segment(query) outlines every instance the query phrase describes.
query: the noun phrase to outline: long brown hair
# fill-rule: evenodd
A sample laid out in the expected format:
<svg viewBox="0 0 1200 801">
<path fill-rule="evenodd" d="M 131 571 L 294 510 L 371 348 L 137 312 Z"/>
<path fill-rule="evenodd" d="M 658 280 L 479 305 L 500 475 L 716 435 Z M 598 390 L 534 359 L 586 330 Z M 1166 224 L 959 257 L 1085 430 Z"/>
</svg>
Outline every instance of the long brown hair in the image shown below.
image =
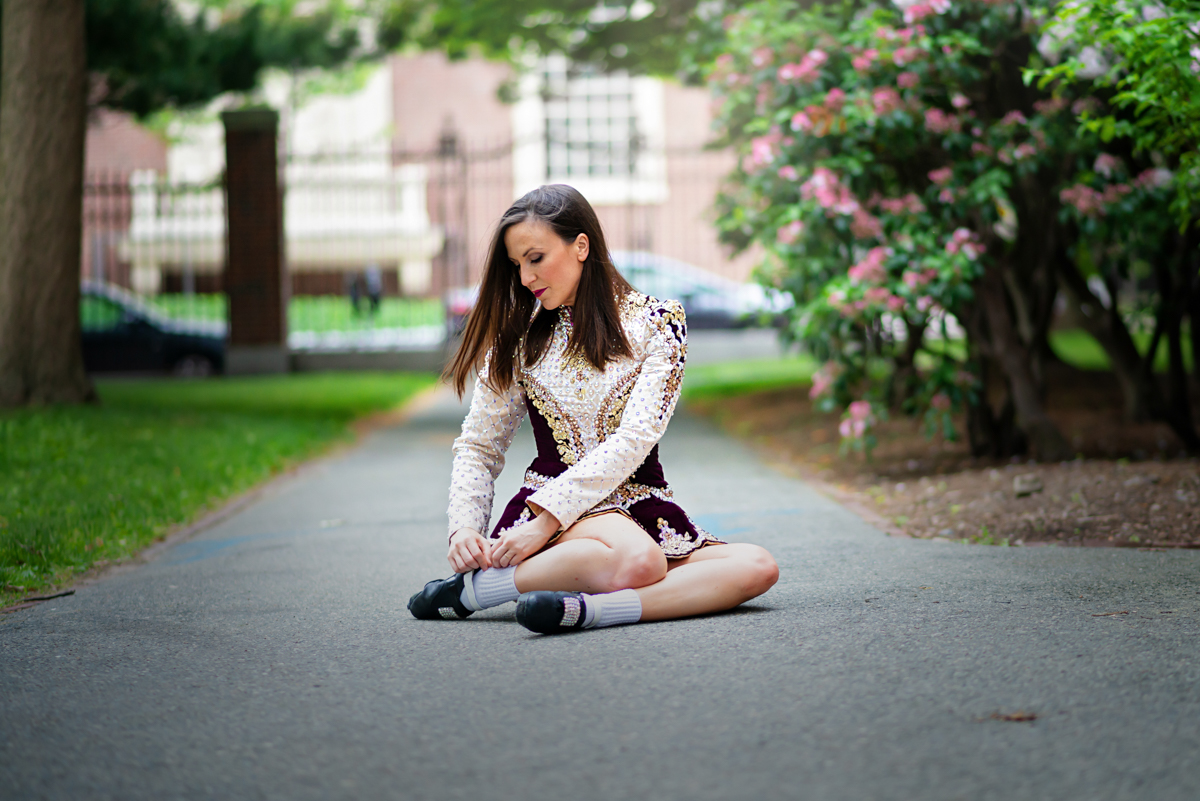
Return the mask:
<svg viewBox="0 0 1200 801">
<path fill-rule="evenodd" d="M 520 273 L 509 260 L 505 242 L 506 230 L 523 221 L 537 221 L 548 225 L 565 243 L 572 243 L 582 232 L 589 240 L 589 253 L 583 265 L 572 314 L 573 330 L 567 346 L 567 353 L 580 354 L 599 370 L 620 356 L 632 356 L 632 349 L 619 320 L 618 299 L 634 289 L 613 266 L 598 217 L 584 196 L 569 185 L 545 185 L 524 195 L 507 210 L 498 223 L 488 254 L 478 300 L 468 319 L 459 348 L 442 375 L 461 397 L 471 372 L 480 368 L 485 357 L 490 358 L 485 382 L 498 393 L 507 390 L 515 379 L 517 353 L 523 350 L 525 366 L 532 366 L 541 358 L 550 339 L 557 315 L 535 312 L 536 301 L 532 293 L 520 283 Z"/>
</svg>

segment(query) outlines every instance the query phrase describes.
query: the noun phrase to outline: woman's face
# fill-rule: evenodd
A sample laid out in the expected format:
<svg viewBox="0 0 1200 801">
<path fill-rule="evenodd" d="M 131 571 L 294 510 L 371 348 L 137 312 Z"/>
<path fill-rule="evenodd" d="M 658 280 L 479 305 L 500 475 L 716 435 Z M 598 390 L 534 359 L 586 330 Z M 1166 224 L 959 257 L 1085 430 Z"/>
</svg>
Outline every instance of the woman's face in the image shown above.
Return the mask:
<svg viewBox="0 0 1200 801">
<path fill-rule="evenodd" d="M 506 229 L 504 240 L 509 258 L 519 270 L 521 283 L 535 295 L 546 309 L 554 309 L 562 305 L 570 306 L 574 304 L 576 292 L 589 251 L 588 237 L 581 233 L 572 241 L 566 242 L 548 225 L 539 221 L 524 221 Z"/>
</svg>

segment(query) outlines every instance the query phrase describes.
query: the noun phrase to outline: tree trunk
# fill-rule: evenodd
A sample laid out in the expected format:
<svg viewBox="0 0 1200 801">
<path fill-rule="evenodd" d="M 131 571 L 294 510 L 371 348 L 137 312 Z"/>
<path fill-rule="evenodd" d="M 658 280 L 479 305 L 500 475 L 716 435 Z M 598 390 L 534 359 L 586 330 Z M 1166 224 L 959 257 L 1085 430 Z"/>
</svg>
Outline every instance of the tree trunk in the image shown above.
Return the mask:
<svg viewBox="0 0 1200 801">
<path fill-rule="evenodd" d="M 1137 422 L 1158 417 L 1164 404 L 1159 387 L 1144 369 L 1141 355 L 1116 307 L 1116 293 L 1111 293 L 1113 308 L 1106 309 L 1088 286 L 1084 278 L 1075 265 L 1067 263 L 1063 265 L 1060 275 L 1068 295 L 1077 306 L 1085 329 L 1103 347 L 1122 390 L 1126 419 Z"/>
<path fill-rule="evenodd" d="M 996 266 L 988 269 L 977 285 L 978 298 L 989 329 L 992 348 L 996 359 L 1005 373 L 1018 425 L 1025 434 L 1035 457 L 1043 461 L 1057 461 L 1070 458 L 1072 454 L 1070 447 L 1056 426 L 1045 413 L 1038 384 L 1031 369 L 1031 354 L 1014 329 L 1003 282 Z"/>
<path fill-rule="evenodd" d="M 1190 235 L 1181 233 L 1178 237 L 1177 254 L 1175 261 L 1176 275 L 1172 276 L 1170 267 L 1160 262 L 1156 264 L 1155 270 L 1164 306 L 1164 334 L 1167 338 L 1169 365 L 1168 369 L 1166 421 L 1191 454 L 1200 453 L 1200 436 L 1197 432 L 1193 421 L 1190 396 L 1182 349 L 1182 324 L 1191 276 L 1188 274 L 1190 250 L 1195 246 Z M 1147 357 L 1152 365 L 1155 354 L 1153 348 Z"/>
<path fill-rule="evenodd" d="M 2 59 L 0 66 L 0 232 L 0 406 L 81 402 L 95 397 L 81 358 L 79 311 L 84 138 L 86 121 L 86 77 L 84 34 L 84 0 L 3 0 Z"/>
<path fill-rule="evenodd" d="M 1195 391 L 1200 392 L 1200 270 L 1197 271 L 1193 253 L 1193 261 L 1190 268 L 1191 276 L 1191 285 L 1190 298 L 1188 310 L 1192 361 L 1192 378 Z"/>
</svg>

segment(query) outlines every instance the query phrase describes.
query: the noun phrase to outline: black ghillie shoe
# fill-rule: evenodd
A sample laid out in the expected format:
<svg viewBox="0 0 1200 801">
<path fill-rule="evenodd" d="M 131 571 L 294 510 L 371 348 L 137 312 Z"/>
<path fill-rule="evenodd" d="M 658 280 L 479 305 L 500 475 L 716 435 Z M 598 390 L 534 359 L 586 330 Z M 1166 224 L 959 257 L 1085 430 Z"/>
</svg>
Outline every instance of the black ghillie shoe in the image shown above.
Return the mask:
<svg viewBox="0 0 1200 801">
<path fill-rule="evenodd" d="M 423 590 L 413 595 L 408 602 L 408 610 L 418 619 L 426 620 L 445 619 L 462 619 L 470 616 L 474 612 L 461 603 L 460 598 L 465 585 L 465 574 L 456 574 L 446 579 L 430 581 L 425 586 Z"/>
<path fill-rule="evenodd" d="M 538 591 L 522 594 L 517 601 L 516 618 L 519 623 L 532 631 L 545 634 L 561 633 L 581 629 L 585 619 L 586 603 L 581 593 L 554 591 Z"/>
</svg>

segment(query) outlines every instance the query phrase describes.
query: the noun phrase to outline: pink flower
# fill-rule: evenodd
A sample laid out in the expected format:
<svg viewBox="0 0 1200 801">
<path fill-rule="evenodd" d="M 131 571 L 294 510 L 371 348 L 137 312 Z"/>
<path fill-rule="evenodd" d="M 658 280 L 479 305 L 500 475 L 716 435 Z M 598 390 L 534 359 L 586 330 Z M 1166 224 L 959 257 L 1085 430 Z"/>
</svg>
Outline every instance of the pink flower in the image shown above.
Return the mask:
<svg viewBox="0 0 1200 801">
<path fill-rule="evenodd" d="M 948 114 L 940 109 L 932 108 L 925 111 L 925 128 L 932 133 L 939 134 L 944 134 L 952 132 L 957 132 L 961 130 L 961 121 L 958 117 Z"/>
<path fill-rule="evenodd" d="M 785 180 L 794 181 L 798 179 L 798 173 L 795 167 L 789 164 L 784 166 L 779 169 L 778 174 L 780 178 Z"/>
<path fill-rule="evenodd" d="M 869 401 L 860 400 L 849 403 L 848 412 L 851 420 L 858 422 L 868 422 L 873 416 L 872 411 L 872 407 Z"/>
<path fill-rule="evenodd" d="M 1063 110 L 1066 106 L 1066 99 L 1056 97 L 1045 100 L 1035 101 L 1034 108 L 1037 113 L 1046 116 L 1052 116 Z"/>
<path fill-rule="evenodd" d="M 767 47 L 762 47 L 753 51 L 752 56 L 752 63 L 757 67 L 762 67 L 768 65 L 773 61 L 774 55 L 773 51 Z"/>
<path fill-rule="evenodd" d="M 876 89 L 872 94 L 872 101 L 876 115 L 881 116 L 891 113 L 901 108 L 902 102 L 898 92 L 895 89 L 888 87 Z"/>
<path fill-rule="evenodd" d="M 841 370 L 840 366 L 832 362 L 827 362 L 814 372 L 812 379 L 813 383 L 809 394 L 810 398 L 816 399 L 825 395 L 832 389 Z"/>
<path fill-rule="evenodd" d="M 985 252 L 985 248 L 975 233 L 966 228 L 961 227 L 956 229 L 945 245 L 945 250 L 952 255 L 961 252 L 970 260 L 975 260 Z"/>
<path fill-rule="evenodd" d="M 950 9 L 951 5 L 950 0 L 930 0 L 930 5 L 937 14 L 942 15 L 946 13 Z"/>
<path fill-rule="evenodd" d="M 1014 160 L 1022 160 L 1036 155 L 1038 149 L 1031 143 L 1027 142 L 1015 147 L 1012 153 Z"/>
<path fill-rule="evenodd" d="M 905 271 L 902 276 L 902 280 L 910 289 L 915 290 L 924 285 L 927 284 L 937 277 L 937 271 L 932 268 L 927 268 L 922 270 L 916 270 L 910 269 Z"/>
<path fill-rule="evenodd" d="M 934 14 L 935 10 L 931 4 L 923 2 L 918 2 L 905 9 L 903 17 L 906 24 L 911 24 Z"/>
<path fill-rule="evenodd" d="M 897 78 L 897 83 L 901 88 L 912 89 L 916 87 L 919 83 L 919 77 L 916 73 L 909 71 L 901 73 Z"/>
<path fill-rule="evenodd" d="M 890 291 L 884 287 L 870 287 L 864 294 L 864 298 L 868 303 L 881 304 L 886 304 L 893 297 Z"/>
<path fill-rule="evenodd" d="M 1124 166 L 1119 158 L 1110 154 L 1102 153 L 1096 157 L 1093 167 L 1095 172 L 1107 178 L 1111 177 L 1114 171 Z"/>
<path fill-rule="evenodd" d="M 902 214 L 909 213 L 915 214 L 920 213 L 926 210 L 924 205 L 918 197 L 913 193 L 909 193 L 901 198 L 888 198 L 878 200 L 878 204 L 884 211 L 897 216 Z"/>
<path fill-rule="evenodd" d="M 845 102 L 846 94 L 841 88 L 832 88 L 826 95 L 824 104 L 827 109 L 835 113 L 841 110 Z"/>
<path fill-rule="evenodd" d="M 1126 195 L 1133 191 L 1133 187 L 1125 183 L 1121 183 L 1107 186 L 1102 195 L 1103 201 L 1107 204 L 1111 204 L 1116 202 Z"/>
<path fill-rule="evenodd" d="M 946 412 L 950 410 L 952 404 L 949 396 L 942 392 L 939 392 L 932 397 L 930 403 L 933 408 L 941 412 Z"/>
<path fill-rule="evenodd" d="M 1134 181 L 1134 185 L 1142 189 L 1153 188 L 1163 188 L 1170 185 L 1173 178 L 1172 172 L 1164 168 L 1154 168 L 1145 171 L 1138 175 Z"/>
<path fill-rule="evenodd" d="M 906 307 L 907 303 L 904 299 L 898 296 L 893 295 L 888 298 L 886 305 L 888 309 L 893 312 L 898 312 L 902 310 Z"/>
<path fill-rule="evenodd" d="M 973 142 L 971 148 L 972 155 L 988 157 L 992 155 L 994 151 L 990 146 L 980 142 Z"/>
<path fill-rule="evenodd" d="M 861 55 L 852 59 L 852 65 L 854 69 L 860 73 L 864 73 L 868 72 L 874 63 L 879 57 L 879 50 L 870 48 L 863 51 Z"/>
<path fill-rule="evenodd" d="M 853 283 L 881 283 L 887 279 L 887 273 L 883 264 L 891 253 L 890 249 L 883 247 L 877 247 L 871 249 L 863 259 L 849 269 L 847 274 Z"/>
<path fill-rule="evenodd" d="M 951 104 L 958 109 L 963 109 L 970 105 L 970 100 L 964 95 L 960 93 L 955 93 L 951 98 Z"/>
<path fill-rule="evenodd" d="M 777 72 L 778 80 L 785 82 L 796 81 L 804 83 L 811 83 L 818 77 L 820 66 L 827 61 L 828 57 L 824 52 L 818 49 L 813 49 L 804 56 L 799 63 L 782 65 Z"/>
<path fill-rule="evenodd" d="M 771 133 L 751 140 L 751 163 L 756 166 L 762 166 L 773 161 L 777 155 L 775 149 L 781 137 L 779 133 Z"/>
<path fill-rule="evenodd" d="M 907 46 L 897 49 L 893 54 L 893 63 L 898 67 L 903 67 L 921 58 L 925 53 L 924 49 L 913 46 Z"/>
<path fill-rule="evenodd" d="M 798 239 L 803 232 L 804 226 L 802 222 L 798 221 L 793 221 L 777 229 L 777 243 L 784 245 L 791 245 Z"/>
<path fill-rule="evenodd" d="M 804 132 L 809 132 L 813 130 L 814 124 L 811 118 L 806 111 L 801 111 L 794 114 L 789 125 L 793 131 Z"/>
<path fill-rule="evenodd" d="M 949 44 L 945 44 L 941 47 L 943 54 L 948 56 L 953 53 L 953 49 Z"/>
<path fill-rule="evenodd" d="M 999 124 L 1005 126 L 1022 124 L 1027 124 L 1027 120 L 1023 114 L 1023 113 L 1018 110 L 1014 110 L 1007 113 L 1001 120 Z"/>
<path fill-rule="evenodd" d="M 852 214 L 860 205 L 846 186 L 842 185 L 837 174 L 824 167 L 818 167 L 811 178 L 801 185 L 801 197 L 805 199 L 816 199 L 819 205 L 827 211 L 840 214 Z"/>
<path fill-rule="evenodd" d="M 1077 185 L 1064 189 L 1060 193 L 1060 200 L 1064 203 L 1071 205 L 1082 215 L 1092 217 L 1105 215 L 1104 199 L 1100 192 L 1084 184 Z"/>
<path fill-rule="evenodd" d="M 950 167 L 944 167 L 933 170 L 928 173 L 928 177 L 934 184 L 941 185 L 947 185 L 953 177 L 953 169 Z"/>
<path fill-rule="evenodd" d="M 928 296 L 923 296 L 918 299 L 916 304 L 918 311 L 925 313 L 934 308 L 936 304 L 932 298 Z"/>
<path fill-rule="evenodd" d="M 853 216 L 851 224 L 851 232 L 857 238 L 864 239 L 882 237 L 883 233 L 882 226 L 879 220 L 862 209 L 858 208 L 853 211 Z"/>
<path fill-rule="evenodd" d="M 940 202 L 947 204 L 954 202 L 955 198 L 954 192 L 948 188 L 944 188 L 939 193 L 938 198 Z"/>
</svg>

